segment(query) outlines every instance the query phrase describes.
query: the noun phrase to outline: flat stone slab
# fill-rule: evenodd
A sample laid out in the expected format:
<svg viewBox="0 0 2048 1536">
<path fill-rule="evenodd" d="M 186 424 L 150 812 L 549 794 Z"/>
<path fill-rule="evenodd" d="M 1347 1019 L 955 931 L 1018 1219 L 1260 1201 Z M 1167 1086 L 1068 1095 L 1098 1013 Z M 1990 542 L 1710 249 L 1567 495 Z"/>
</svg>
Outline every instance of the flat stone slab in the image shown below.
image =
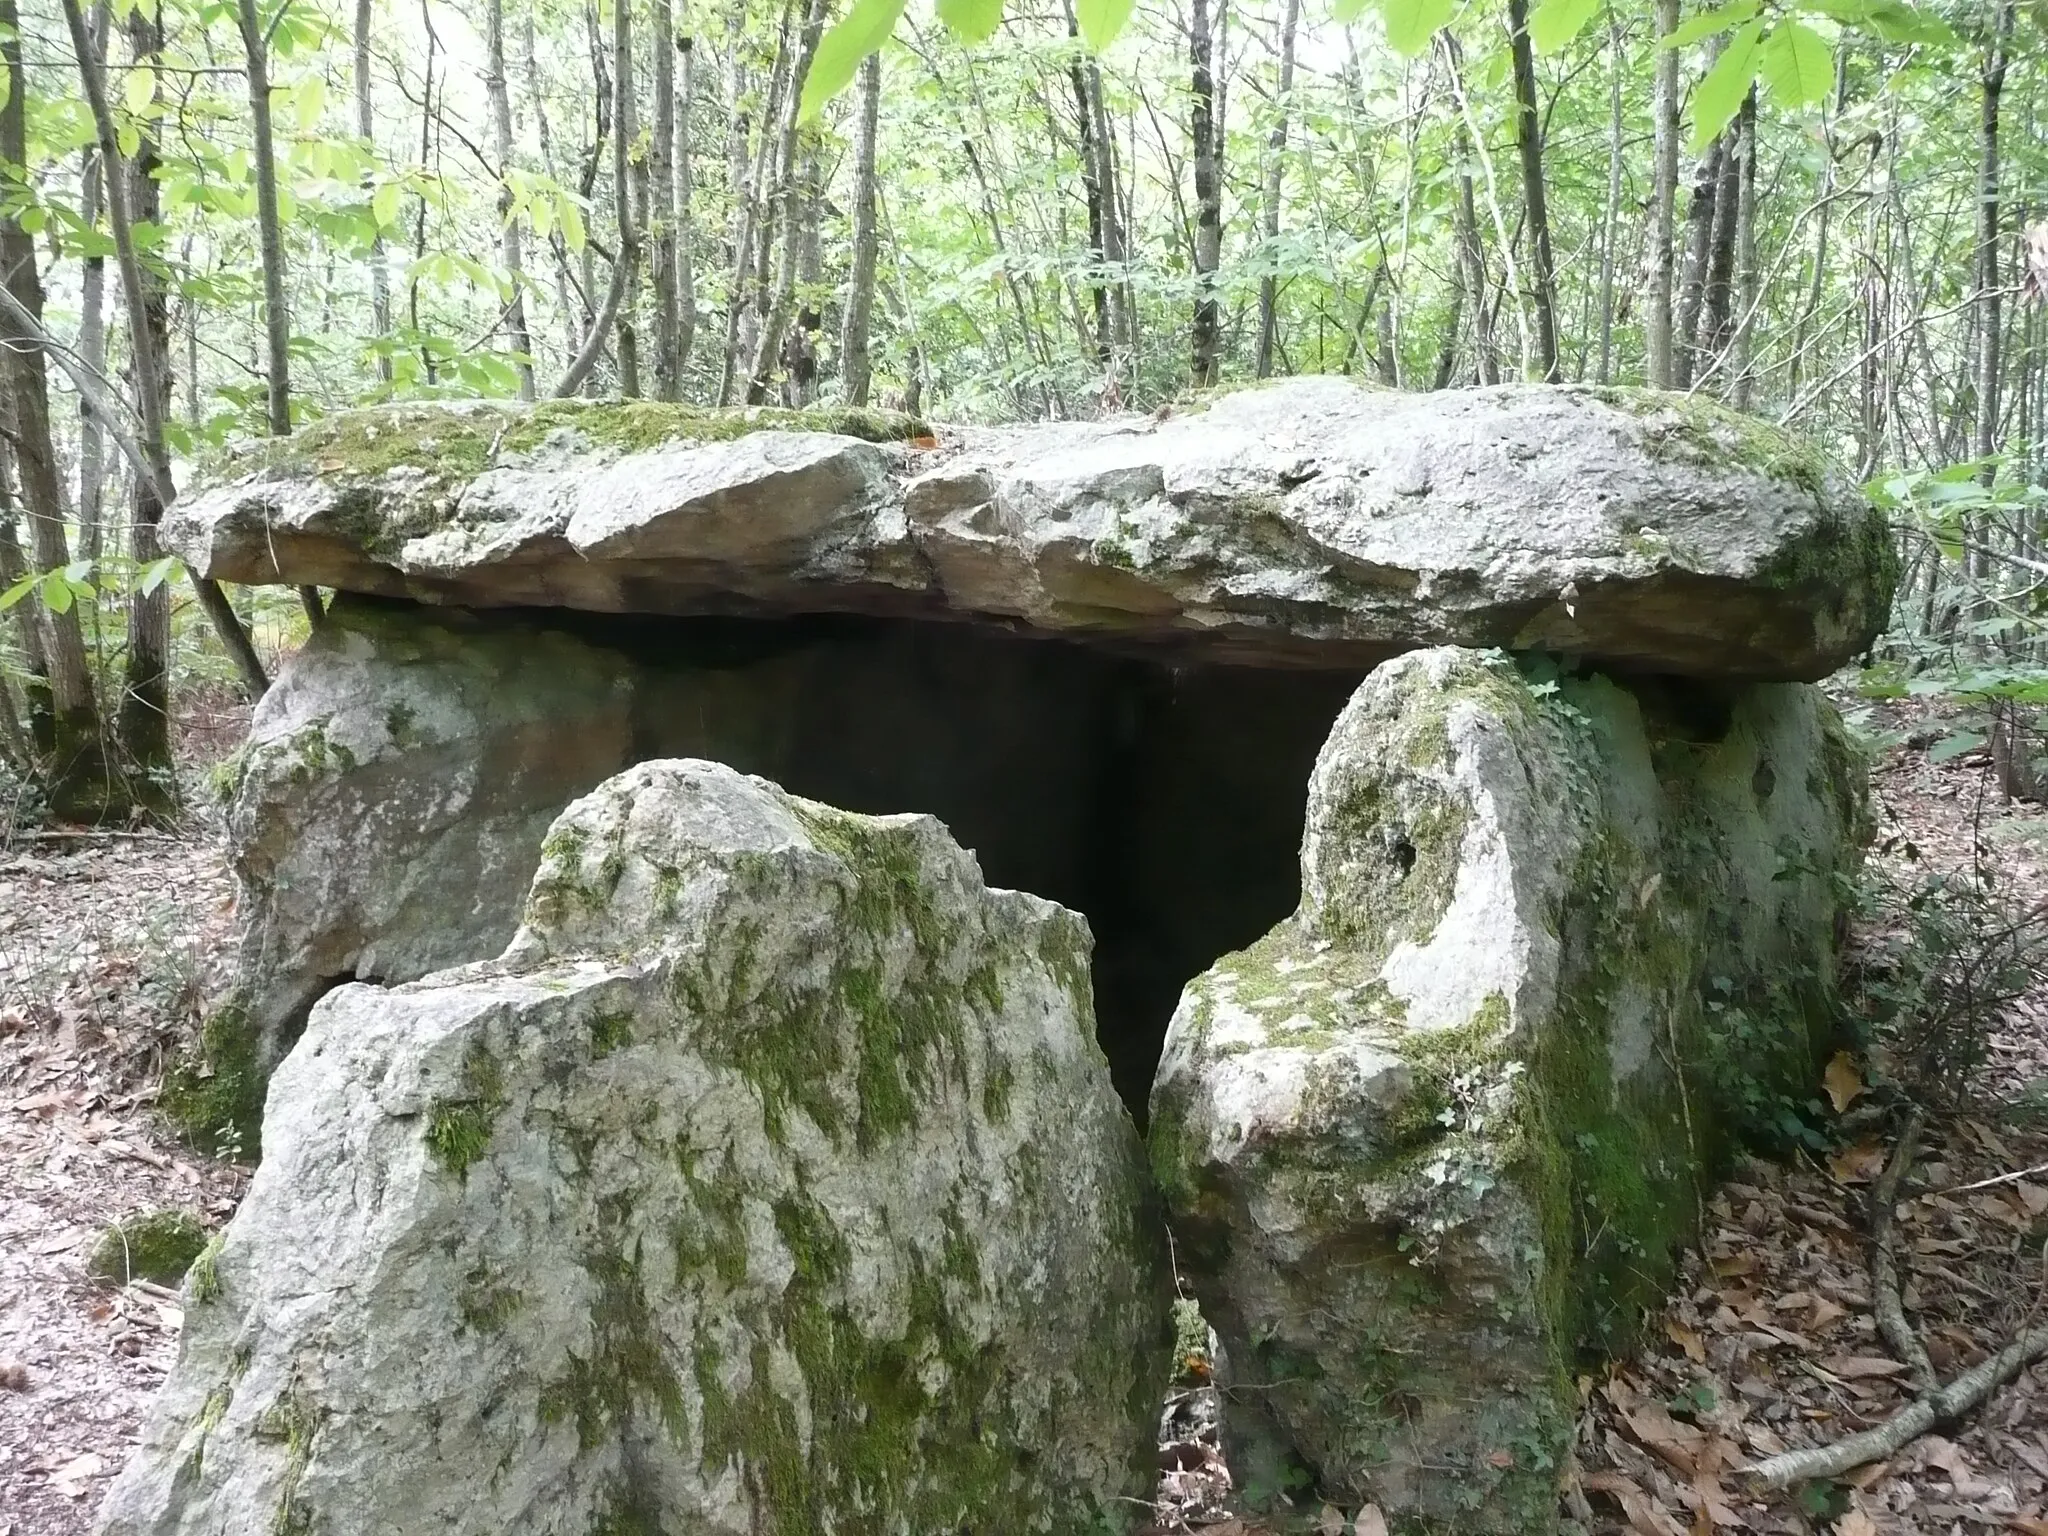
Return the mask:
<svg viewBox="0 0 2048 1536">
<path fill-rule="evenodd" d="M 293 582 L 463 606 L 526 606 L 650 614 L 850 612 L 977 621 L 1224 662 L 1358 668 L 1428 644 L 1551 650 L 1622 669 L 1711 677 L 1815 680 L 1865 648 L 1885 624 L 1898 568 L 1882 519 L 1826 459 L 1779 429 L 1705 402 L 1635 390 L 1520 385 L 1427 394 L 1398 394 L 1335 377 L 1306 377 L 1247 390 L 1169 418 L 940 431 L 885 413 L 707 412 L 640 402 L 391 407 L 330 418 L 285 443 L 251 445 L 224 481 L 183 501 L 166 517 L 165 540 L 197 573 L 238 583 Z"/>
</svg>

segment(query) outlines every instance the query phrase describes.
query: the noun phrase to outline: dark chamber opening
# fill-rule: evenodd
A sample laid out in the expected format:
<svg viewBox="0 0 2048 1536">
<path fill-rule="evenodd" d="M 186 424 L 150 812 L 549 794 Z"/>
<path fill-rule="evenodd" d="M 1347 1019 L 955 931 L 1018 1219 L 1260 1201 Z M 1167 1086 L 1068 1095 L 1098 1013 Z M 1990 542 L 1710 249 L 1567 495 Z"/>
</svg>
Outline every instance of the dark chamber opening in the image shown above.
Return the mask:
<svg viewBox="0 0 2048 1536">
<path fill-rule="evenodd" d="M 862 813 L 931 812 L 977 855 L 989 883 L 1036 893 L 1086 914 L 1096 939 L 1095 992 L 1099 1037 L 1120 1094 L 1141 1123 L 1166 1027 L 1183 985 L 1221 955 L 1246 946 L 1294 910 L 1299 896 L 1298 854 L 1309 772 L 1332 723 L 1362 673 L 1194 664 L 949 622 L 832 617 L 785 619 L 571 619 L 555 612 L 548 623 L 630 655 L 636 667 L 633 756 L 710 756 L 773 779 L 796 793 Z"/>
</svg>

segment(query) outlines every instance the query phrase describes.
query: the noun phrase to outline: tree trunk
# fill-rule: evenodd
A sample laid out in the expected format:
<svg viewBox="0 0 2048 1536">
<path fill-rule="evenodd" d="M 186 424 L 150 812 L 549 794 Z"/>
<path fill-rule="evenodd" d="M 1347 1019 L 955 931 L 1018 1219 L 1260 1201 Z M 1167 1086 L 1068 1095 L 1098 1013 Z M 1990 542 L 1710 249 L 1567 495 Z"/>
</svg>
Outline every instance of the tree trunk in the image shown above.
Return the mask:
<svg viewBox="0 0 2048 1536">
<path fill-rule="evenodd" d="M 1602 222 L 1601 244 L 1599 342 L 1596 382 L 1606 386 L 1612 378 L 1615 302 L 1616 245 L 1625 163 L 1623 72 L 1623 37 L 1619 16 L 1610 8 L 1608 73 L 1609 103 L 1608 183 Z"/>
<path fill-rule="evenodd" d="M 357 132 L 374 159 L 376 125 L 371 64 L 372 0 L 357 0 L 354 21 L 353 49 L 354 53 L 353 80 Z M 392 326 L 390 288 L 382 228 L 373 234 L 370 257 L 372 321 L 378 347 L 376 364 L 379 381 L 388 386 L 393 382 L 394 372 L 390 346 Z M 366 171 L 363 179 L 366 194 L 374 189 L 374 173 Z"/>
<path fill-rule="evenodd" d="M 1453 204 L 1454 231 L 1465 302 L 1471 311 L 1474 337 L 1475 372 L 1480 385 L 1493 385 L 1499 382 L 1498 358 L 1493 336 L 1491 312 L 1488 301 L 1490 288 L 1476 213 L 1476 194 L 1469 166 L 1471 152 L 1469 138 L 1461 121 L 1454 134 L 1458 166 L 1458 183 Z"/>
<path fill-rule="evenodd" d="M 1088 226 L 1091 269 L 1088 280 L 1095 330 L 1094 346 L 1096 362 L 1103 372 L 1103 392 L 1107 396 L 1118 394 L 1113 375 L 1115 345 L 1105 243 L 1105 213 L 1101 147 L 1082 54 L 1076 51 L 1069 65 L 1069 81 L 1075 102 L 1084 199 Z M 1067 0 L 1066 15 L 1069 39 L 1081 36 L 1071 0 Z"/>
<path fill-rule="evenodd" d="M 0 326 L 0 370 L 12 412 L 12 441 L 29 528 L 31 569 L 45 573 L 70 564 L 62 478 L 50 423 L 44 333 L 40 330 L 44 297 L 33 237 L 21 228 L 11 199 L 0 211 L 0 262 L 8 289 L 35 329 L 22 325 L 11 310 Z M 60 613 L 45 609 L 44 628 L 49 753 L 45 787 L 52 809 L 63 819 L 93 821 L 125 811 L 105 740 L 84 645 L 79 609 L 75 605 Z M 0 59 L 4 59 L 7 90 L 0 112 L 0 162 L 11 168 L 26 166 L 26 81 L 14 0 L 0 0 Z M 92 40 L 81 15 L 72 32 L 82 69 L 95 64 Z M 65 0 L 75 14 L 77 0 Z"/>
<path fill-rule="evenodd" d="M 1527 28 L 1528 0 L 1508 0 L 1513 71 L 1517 102 L 1517 142 L 1523 182 L 1525 220 L 1529 235 L 1537 326 L 1538 361 L 1544 382 L 1560 381 L 1552 249 L 1542 159 L 1542 135 L 1532 47 Z"/>
<path fill-rule="evenodd" d="M 1674 237 L 1679 141 L 1679 50 L 1661 45 L 1678 28 L 1680 0 L 1656 0 L 1656 27 L 1657 39 L 1654 102 L 1654 177 L 1649 222 L 1650 289 L 1645 322 L 1646 375 L 1652 388 L 1672 388 L 1677 380 L 1674 362 Z"/>
<path fill-rule="evenodd" d="M 681 398 L 682 379 L 693 349 L 697 323 L 697 304 L 694 279 L 693 208 L 694 177 L 693 128 L 695 101 L 695 52 L 693 39 L 684 35 L 675 40 L 681 63 L 673 155 L 675 164 L 678 325 L 676 352 L 677 399 Z"/>
<path fill-rule="evenodd" d="M 878 252 L 876 167 L 878 120 L 882 81 L 882 61 L 880 52 L 868 56 L 861 65 L 860 94 L 856 127 L 851 272 L 846 306 L 843 315 L 840 354 L 842 398 L 852 406 L 868 404 L 872 378 L 870 338 Z M 1106 305 L 1099 281 L 1097 287 L 1099 323 L 1106 327 Z"/>
<path fill-rule="evenodd" d="M 1979 343 L 1975 435 L 1975 455 L 1981 460 L 1990 461 L 1999 449 L 1999 405 L 2002 359 L 2002 307 L 2000 291 L 2001 196 L 2000 119 L 2009 48 L 2015 21 L 2016 0 L 2003 0 L 1997 10 L 1992 36 L 1988 39 L 1982 76 L 1976 314 Z M 1996 479 L 1996 466 L 1986 462 L 1980 475 L 1987 488 Z"/>
<path fill-rule="evenodd" d="M 1196 211 L 1192 259 L 1196 288 L 1191 344 L 1191 381 L 1196 388 L 1212 387 L 1218 380 L 1221 347 L 1220 310 L 1215 284 L 1220 258 L 1221 230 L 1221 161 L 1214 72 L 1214 43 L 1207 0 L 1192 0 L 1189 30 L 1191 73 L 1191 153 Z"/>
<path fill-rule="evenodd" d="M 82 557 L 97 563 L 102 555 L 104 538 L 105 427 L 81 396 L 79 403 L 78 508 Z M 81 360 L 92 373 L 105 376 L 108 361 L 105 322 L 105 259 L 96 252 L 82 261 L 80 326 L 77 345 Z M 101 216 L 103 179 L 106 168 L 95 149 L 88 149 L 81 179 L 80 216 L 85 228 L 96 229 Z M 97 59 L 103 64 L 111 23 L 110 0 L 99 0 L 89 20 Z"/>
<path fill-rule="evenodd" d="M 797 266 L 800 250 L 797 223 L 799 185 L 799 110 L 803 88 L 823 30 L 826 0 L 810 0 L 792 70 L 786 87 L 775 161 L 778 167 L 774 214 L 763 234 L 760 250 L 765 258 L 778 225 L 782 236 L 781 256 L 774 285 L 756 342 L 746 396 L 747 404 L 763 403 L 775 370 L 785 330 L 793 312 Z"/>
<path fill-rule="evenodd" d="M 1713 204 L 1713 216 L 1696 333 L 1692 341 L 1695 379 L 1705 381 L 1726 341 L 1731 316 L 1741 181 L 1741 136 L 1739 127 L 1731 127 L 1723 137 Z"/>
<path fill-rule="evenodd" d="M 158 378 L 160 368 L 150 327 L 144 321 L 149 295 L 129 213 L 126 176 L 119 173 L 118 135 L 107 98 L 103 73 L 96 67 L 85 42 L 85 25 L 76 0 L 62 0 L 101 154 L 106 165 L 107 206 L 128 321 L 131 365 L 138 381 Z M 218 584 L 193 573 L 193 588 L 253 701 L 269 686 L 262 666 L 239 619 Z M 175 484 L 164 433 L 163 401 L 155 389 L 137 389 L 135 402 L 140 426 L 133 448 L 138 475 L 151 481 L 163 508 L 174 500 Z M 6 266 L 19 313 L 9 306 L 0 335 L 19 327 L 33 340 L 30 345 L 1 348 L 9 359 L 33 356 L 37 375 L 43 373 L 39 311 L 41 296 L 30 249 L 27 271 L 35 302 L 27 304 L 13 282 L 21 267 L 6 251 L 5 234 L 14 222 L 0 218 L 0 263 Z M 8 137 L 8 117 L 22 99 L 18 89 L 10 91 L 7 106 L 0 108 L 0 160 L 14 159 L 21 143 Z M 0 37 L 13 37 L 14 0 L 0 0 Z M 0 53 L 8 59 L 10 84 L 19 83 L 19 55 L 12 42 L 0 42 Z M 32 494 L 24 470 L 23 494 Z"/>
<path fill-rule="evenodd" d="M 512 183 L 513 135 L 504 41 L 504 0 L 487 0 L 485 88 L 491 117 L 492 151 L 496 157 L 499 185 L 497 207 L 500 223 L 501 258 L 513 291 L 503 319 L 517 370 L 519 399 L 530 401 L 536 397 L 531 338 L 526 315 L 523 234 L 516 212 Z"/>
<path fill-rule="evenodd" d="M 1740 179 L 1738 188 L 1735 245 L 1736 274 L 1734 300 L 1736 311 L 1729 349 L 1728 397 L 1737 409 L 1747 410 L 1752 402 L 1751 349 L 1754 311 L 1759 290 L 1755 228 L 1756 202 L 1756 99 L 1754 89 L 1746 99 L 1739 120 Z"/>
<path fill-rule="evenodd" d="M 677 45 L 671 0 L 652 0 L 651 43 L 653 116 L 645 159 L 645 174 L 650 187 L 650 253 L 654 309 L 654 366 L 655 398 L 666 401 L 680 400 L 680 302 L 677 284 L 674 57 Z"/>
<path fill-rule="evenodd" d="M 256 0 L 238 0 L 237 18 L 245 50 L 254 153 L 260 257 L 264 298 L 267 380 L 267 425 L 272 436 L 287 436 L 291 433 L 289 359 L 290 321 L 284 290 L 284 253 L 279 212 L 267 66 L 267 43 Z"/>
<path fill-rule="evenodd" d="M 614 3 L 611 137 L 618 238 L 610 280 L 602 309 L 592 320 L 580 349 L 551 392 L 557 399 L 575 395 L 589 376 L 618 317 L 637 263 L 639 236 L 633 220 L 630 155 L 630 125 L 633 119 L 631 48 L 631 4 Z"/>
<path fill-rule="evenodd" d="M 1673 388 L 1689 388 L 1693 377 L 1695 339 L 1712 260 L 1715 207 L 1723 156 L 1722 142 L 1716 140 L 1700 158 L 1696 165 L 1686 227 L 1686 259 L 1674 327 Z"/>
<path fill-rule="evenodd" d="M 1275 120 L 1268 139 L 1268 160 L 1263 191 L 1263 215 L 1267 265 L 1273 263 L 1281 224 L 1281 200 L 1284 188 L 1284 169 L 1295 64 L 1295 48 L 1300 12 L 1300 0 L 1286 0 L 1280 36 L 1277 92 L 1274 106 Z M 1254 365 L 1255 376 L 1263 378 L 1271 376 L 1278 328 L 1278 277 L 1270 270 L 1261 277 L 1259 300 L 1259 328 Z"/>
<path fill-rule="evenodd" d="M 178 802 L 170 736 L 169 656 L 171 646 L 169 584 L 161 581 L 145 593 L 139 581 L 131 588 L 128 605 L 126 683 L 118 717 L 119 738 L 134 800 L 160 816 L 171 812 Z M 134 323 L 150 337 L 142 354 L 150 360 L 151 373 L 135 369 L 134 390 L 153 394 L 153 414 L 160 423 L 171 416 L 173 395 L 169 302 L 164 279 L 156 268 L 142 269 L 143 299 Z M 158 530 L 165 507 L 157 486 L 149 476 L 136 475 L 131 495 L 130 547 L 133 563 L 138 572 L 164 556 Z M 161 223 L 158 146 L 145 134 L 126 170 L 129 222 Z M 161 57 L 164 40 L 160 8 L 136 6 L 128 12 L 127 29 L 134 61 L 154 67 Z"/>
</svg>

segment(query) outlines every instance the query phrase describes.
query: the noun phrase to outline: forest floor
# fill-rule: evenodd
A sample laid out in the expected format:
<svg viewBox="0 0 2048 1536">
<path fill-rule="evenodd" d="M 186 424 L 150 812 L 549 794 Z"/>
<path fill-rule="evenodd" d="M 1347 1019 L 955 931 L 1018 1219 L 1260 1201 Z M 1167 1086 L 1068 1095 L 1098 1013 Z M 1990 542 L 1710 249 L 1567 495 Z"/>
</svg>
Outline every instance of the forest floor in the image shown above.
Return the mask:
<svg viewBox="0 0 2048 1536">
<path fill-rule="evenodd" d="M 196 825 L 178 836 L 92 836 L 0 845 L 0 1536 L 79 1536 L 138 1436 L 145 1407 L 175 1357 L 181 1312 L 174 1292 L 95 1281 L 86 1260 L 107 1222 L 163 1207 L 187 1208 L 213 1228 L 231 1216 L 248 1171 L 199 1157 L 161 1134 L 151 1111 L 164 1056 L 224 980 L 233 930 L 232 889 L 213 826 Z M 1887 1152 L 1881 1141 L 1857 1138 L 1785 1163 L 1749 1162 L 1707 1207 L 1708 1242 L 1685 1259 L 1682 1284 L 1638 1355 L 1584 1380 L 1575 1508 L 1597 1533 L 1680 1536 L 1711 1532 L 1962 1533 L 2009 1531 L 2048 1536 L 2048 1364 L 2022 1375 L 1974 1416 L 1817 1495 L 1753 1497 L 1738 1469 L 1787 1447 L 1827 1442 L 1887 1417 L 1911 1398 L 1904 1367 L 1883 1348 L 1871 1317 L 1864 1207 Z M 2000 1037 L 1980 1109 L 1932 1129 L 1897 1206 L 1907 1304 L 1944 1379 L 1983 1359 L 2048 1308 L 2048 997 L 2016 1007 Z M 2025 898 L 2048 897 L 2048 807 L 1996 804 L 1981 756 L 1931 763 L 1924 730 L 1882 759 L 1880 857 L 1900 867 L 1959 868 L 1982 856 Z M 1185 1411 L 1162 1456 L 1171 1500 L 1155 1530 L 1241 1536 L 1276 1528 L 1231 1517 L 1227 1492 Z M 1288 1528 L 1373 1536 L 1371 1511 L 1304 1508 Z M 1910 731 L 1919 721 L 1895 711 L 1873 724 Z"/>
</svg>

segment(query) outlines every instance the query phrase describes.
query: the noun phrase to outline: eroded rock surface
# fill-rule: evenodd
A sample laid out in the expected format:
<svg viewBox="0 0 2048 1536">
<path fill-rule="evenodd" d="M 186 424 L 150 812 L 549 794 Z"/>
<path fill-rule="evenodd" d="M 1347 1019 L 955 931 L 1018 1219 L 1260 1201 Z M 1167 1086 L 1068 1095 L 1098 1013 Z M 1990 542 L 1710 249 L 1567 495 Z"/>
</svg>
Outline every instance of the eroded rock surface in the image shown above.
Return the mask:
<svg viewBox="0 0 2048 1536">
<path fill-rule="evenodd" d="M 1864 769 L 1825 699 L 1806 685 L 1641 688 L 1520 668 L 1508 657 L 1444 649 L 1404 656 L 1369 677 L 1341 716 L 1312 776 L 1297 917 L 1189 985 L 1171 1027 L 1153 1098 L 1152 1157 L 1180 1238 L 1179 1259 L 1222 1337 L 1235 1374 L 1231 1416 L 1243 1476 L 1271 1488 L 1293 1461 L 1335 1495 L 1444 1532 L 1522 1533 L 1550 1528 L 1574 1418 L 1577 1351 L 1622 1343 L 1661 1291 L 1729 1134 L 1806 1095 L 1831 1025 L 1840 877 L 1855 870 L 1864 836 Z"/>
<path fill-rule="evenodd" d="M 852 817 L 711 763 L 663 760 L 621 774 L 570 807 L 550 830 L 519 933 L 503 958 L 391 989 L 352 984 L 325 997 L 271 1087 L 264 1162 L 222 1245 L 194 1267 L 182 1351 L 139 1453 L 103 1509 L 102 1536 L 269 1536 L 276 1531 L 496 1533 L 1086 1531 L 1121 1528 L 1150 1479 L 1150 1438 L 1168 1336 L 1162 1235 L 1150 1212 L 1142 1154 L 1091 1037 L 1086 925 L 1033 896 L 985 888 L 976 864 L 928 816 Z"/>
<path fill-rule="evenodd" d="M 1168 419 L 948 431 L 935 449 L 900 441 L 916 424 L 872 417 L 764 418 L 763 429 L 733 436 L 749 419 L 642 404 L 393 408 L 331 419 L 285 444 L 256 448 L 249 473 L 179 502 L 166 519 L 165 541 L 202 574 L 242 582 L 288 581 L 468 606 L 550 606 L 619 613 L 861 613 L 979 620 L 1251 664 L 1367 667 L 1402 650 L 1439 643 L 1551 649 L 1625 667 L 1709 677 L 1819 678 L 1865 647 L 1885 623 L 1897 566 L 1881 521 L 1835 469 L 1780 430 L 1703 402 L 1626 390 L 1516 386 L 1407 396 L 1325 376 L 1277 382 Z"/>
</svg>

